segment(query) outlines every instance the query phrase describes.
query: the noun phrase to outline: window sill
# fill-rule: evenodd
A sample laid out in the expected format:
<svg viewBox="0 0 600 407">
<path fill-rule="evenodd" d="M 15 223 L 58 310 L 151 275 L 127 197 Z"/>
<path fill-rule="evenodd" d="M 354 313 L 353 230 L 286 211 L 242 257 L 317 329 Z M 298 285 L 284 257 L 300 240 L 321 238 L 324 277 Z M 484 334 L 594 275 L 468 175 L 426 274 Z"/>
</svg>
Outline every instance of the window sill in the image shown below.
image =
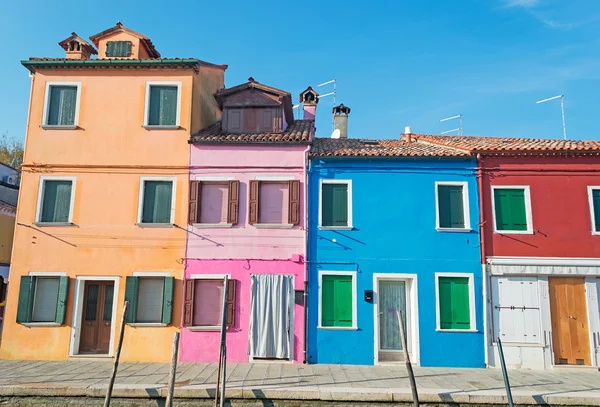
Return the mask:
<svg viewBox="0 0 600 407">
<path fill-rule="evenodd" d="M 277 224 L 261 223 L 257 223 L 253 225 L 259 229 L 289 229 L 294 227 L 294 225 L 292 224 Z"/>
<path fill-rule="evenodd" d="M 176 226 L 172 223 L 136 223 L 136 226 L 143 228 L 172 228 Z"/>
<path fill-rule="evenodd" d="M 75 130 L 79 129 L 79 126 L 75 125 L 41 125 L 41 128 L 45 130 Z"/>
<path fill-rule="evenodd" d="M 472 229 L 470 228 L 442 228 L 438 227 L 435 229 L 439 232 L 452 232 L 467 233 L 472 231 Z"/>
<path fill-rule="evenodd" d="M 318 326 L 318 329 L 323 330 L 339 330 L 354 331 L 358 330 L 358 327 L 328 327 Z"/>
<path fill-rule="evenodd" d="M 164 327 L 168 326 L 168 324 L 158 323 L 128 323 L 129 326 L 136 327 Z"/>
<path fill-rule="evenodd" d="M 440 332 L 459 333 L 475 333 L 480 332 L 476 329 L 438 329 L 440 328 L 436 329 L 436 332 Z"/>
<path fill-rule="evenodd" d="M 22 323 L 23 326 L 30 327 L 60 327 L 62 324 L 57 323 L 53 322 L 30 322 L 26 323 Z"/>
<path fill-rule="evenodd" d="M 494 230 L 494 234 L 505 235 L 532 235 L 535 233 L 532 231 L 520 231 L 500 230 Z"/>
<path fill-rule="evenodd" d="M 193 331 L 204 331 L 215 332 L 219 332 L 221 331 L 221 327 L 219 326 L 190 326 L 192 327 L 187 327 L 188 330 Z"/>
<path fill-rule="evenodd" d="M 354 228 L 351 226 L 319 226 L 319 230 L 351 230 Z"/>
<path fill-rule="evenodd" d="M 181 129 L 181 126 L 177 125 L 144 125 L 143 128 L 145 128 L 147 130 L 176 130 Z"/>
<path fill-rule="evenodd" d="M 34 222 L 33 224 L 39 227 L 60 227 L 71 226 L 75 226 L 75 224 L 71 222 Z"/>
<path fill-rule="evenodd" d="M 203 229 L 214 228 L 230 228 L 234 225 L 231 223 L 195 223 L 191 225 L 195 228 Z"/>
</svg>

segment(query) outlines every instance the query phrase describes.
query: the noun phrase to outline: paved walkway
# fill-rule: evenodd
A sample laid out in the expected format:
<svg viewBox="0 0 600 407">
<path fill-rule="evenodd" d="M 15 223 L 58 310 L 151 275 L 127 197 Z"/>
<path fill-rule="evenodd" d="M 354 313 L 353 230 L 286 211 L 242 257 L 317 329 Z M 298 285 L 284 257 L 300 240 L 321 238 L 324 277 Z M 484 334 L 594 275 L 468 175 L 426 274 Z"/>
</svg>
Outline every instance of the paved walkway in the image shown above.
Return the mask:
<svg viewBox="0 0 600 407">
<path fill-rule="evenodd" d="M 411 401 L 409 382 L 404 366 L 302 365 L 275 363 L 241 364 L 229 363 L 227 374 L 227 398 L 350 401 L 372 402 L 381 401 Z M 0 396 L 76 396 L 103 397 L 112 368 L 112 362 L 84 361 L 19 361 L 1 360 L 0 365 Z M 590 369 L 566 369 L 549 372 L 514 370 L 509 372 L 515 402 L 522 404 L 586 405 L 600 405 L 600 372 Z M 488 369 L 414 368 L 421 401 L 487 404 L 491 403 L 506 404 L 504 383 L 501 371 Z M 116 397 L 161 397 L 165 395 L 170 365 L 162 363 L 121 363 L 114 392 Z M 214 394 L 217 364 L 196 363 L 178 365 L 176 397 L 205 398 Z"/>
</svg>

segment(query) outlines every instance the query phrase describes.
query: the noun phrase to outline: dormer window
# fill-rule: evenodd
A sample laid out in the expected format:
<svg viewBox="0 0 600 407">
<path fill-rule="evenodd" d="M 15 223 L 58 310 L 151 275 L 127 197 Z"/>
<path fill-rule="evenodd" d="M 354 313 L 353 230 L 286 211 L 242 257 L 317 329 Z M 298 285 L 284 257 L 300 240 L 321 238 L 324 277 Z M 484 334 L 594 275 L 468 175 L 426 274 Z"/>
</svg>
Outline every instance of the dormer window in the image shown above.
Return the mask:
<svg viewBox="0 0 600 407">
<path fill-rule="evenodd" d="M 131 55 L 132 41 L 108 41 L 106 44 L 106 57 L 130 57 Z"/>
</svg>

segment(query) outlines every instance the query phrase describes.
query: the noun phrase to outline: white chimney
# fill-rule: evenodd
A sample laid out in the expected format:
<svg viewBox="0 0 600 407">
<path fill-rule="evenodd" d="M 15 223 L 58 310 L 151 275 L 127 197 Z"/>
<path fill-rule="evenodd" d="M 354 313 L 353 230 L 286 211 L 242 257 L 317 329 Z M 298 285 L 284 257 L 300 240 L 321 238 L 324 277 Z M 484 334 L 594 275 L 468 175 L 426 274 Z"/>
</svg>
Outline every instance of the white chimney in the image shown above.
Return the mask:
<svg viewBox="0 0 600 407">
<path fill-rule="evenodd" d="M 404 132 L 406 134 L 412 134 L 412 131 L 410 126 L 406 126 Z"/>
</svg>

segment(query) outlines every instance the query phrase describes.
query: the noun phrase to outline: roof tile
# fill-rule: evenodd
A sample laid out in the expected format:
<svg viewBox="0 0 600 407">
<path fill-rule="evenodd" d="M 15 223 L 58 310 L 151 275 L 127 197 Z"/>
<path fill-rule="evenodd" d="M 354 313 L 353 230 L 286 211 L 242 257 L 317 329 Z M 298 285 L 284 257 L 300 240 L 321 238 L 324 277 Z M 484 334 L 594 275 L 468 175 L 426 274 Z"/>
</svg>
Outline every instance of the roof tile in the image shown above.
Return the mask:
<svg viewBox="0 0 600 407">
<path fill-rule="evenodd" d="M 209 144 L 230 143 L 309 143 L 314 126 L 314 121 L 310 120 L 295 120 L 284 132 L 264 133 L 244 133 L 240 134 L 223 132 L 220 121 L 215 123 L 207 128 L 202 130 L 195 134 L 190 138 L 190 143 L 205 143 Z"/>
<path fill-rule="evenodd" d="M 454 157 L 467 156 L 470 154 L 455 149 L 412 142 L 408 142 L 404 140 L 382 140 L 360 139 L 344 139 L 316 138 L 313 143 L 311 150 L 311 156 L 318 157 Z"/>
</svg>

